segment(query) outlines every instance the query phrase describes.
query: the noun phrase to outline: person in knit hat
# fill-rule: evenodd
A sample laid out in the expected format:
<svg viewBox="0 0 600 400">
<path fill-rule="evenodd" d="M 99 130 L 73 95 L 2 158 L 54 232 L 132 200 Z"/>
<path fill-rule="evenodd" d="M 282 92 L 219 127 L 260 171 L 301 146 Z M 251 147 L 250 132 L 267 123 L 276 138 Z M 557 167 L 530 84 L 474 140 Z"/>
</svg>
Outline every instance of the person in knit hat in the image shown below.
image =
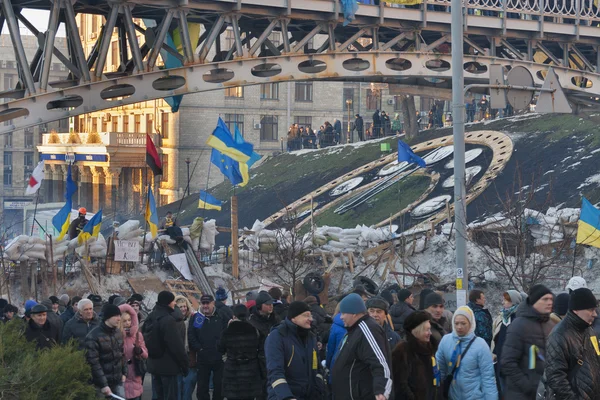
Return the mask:
<svg viewBox="0 0 600 400">
<path fill-rule="evenodd" d="M 556 399 L 598 399 L 600 390 L 600 351 L 596 334 L 590 327 L 597 316 L 597 300 L 591 291 L 585 287 L 573 290 L 570 294 L 569 310 L 564 318 L 551 333 L 548 339 L 546 355 L 546 384 L 554 393 Z"/>
<path fill-rule="evenodd" d="M 431 342 L 435 350 L 437 350 L 437 346 L 440 342 L 444 335 L 452 331 L 451 322 L 449 319 L 444 316 L 445 306 L 443 297 L 437 293 L 432 292 L 428 294 L 423 303 L 424 311 L 428 312 L 431 316 L 432 334 Z"/>
<path fill-rule="evenodd" d="M 295 301 L 290 304 L 286 319 L 275 329 L 269 335 L 265 343 L 265 352 L 267 364 L 268 394 L 268 399 L 321 399 L 326 394 L 325 386 L 320 368 L 321 364 L 318 355 L 317 338 L 311 331 L 312 314 L 309 305 L 305 302 Z"/>
<path fill-rule="evenodd" d="M 388 302 L 381 297 L 376 296 L 366 301 L 366 305 L 369 315 L 384 329 L 389 346 L 393 350 L 400 341 L 400 336 L 393 330 L 388 322 L 388 316 L 389 306 Z"/>
<path fill-rule="evenodd" d="M 62 294 L 58 299 L 58 306 L 59 304 L 58 311 L 59 315 L 64 313 L 67 307 L 70 306 L 70 296 L 67 294 Z"/>
<path fill-rule="evenodd" d="M 417 310 L 413 307 L 414 297 L 411 291 L 407 289 L 401 289 L 397 294 L 398 302 L 390 307 L 390 315 L 394 326 L 394 330 L 399 334 L 402 339 L 405 335 L 405 331 L 403 326 L 405 319 Z"/>
<path fill-rule="evenodd" d="M 506 337 L 507 332 L 510 325 L 516 317 L 516 311 L 522 300 L 520 293 L 515 290 L 509 290 L 503 293 L 503 308 L 494 321 L 493 326 L 493 337 L 491 345 L 492 352 L 498 366 L 502 355 L 502 351 Z M 496 377 L 501 394 L 505 388 L 504 379 L 500 374 L 499 368 L 496 368 Z"/>
<path fill-rule="evenodd" d="M 516 317 L 508 328 L 502 351 L 502 356 L 500 362 L 500 370 L 505 379 L 505 398 L 519 400 L 531 399 L 535 398 L 538 385 L 544 371 L 546 355 L 546 345 L 548 337 L 556 323 L 550 319 L 554 297 L 550 289 L 543 285 L 539 284 L 531 287 L 526 300 L 517 307 Z"/>
<path fill-rule="evenodd" d="M 352 293 L 343 298 L 340 303 L 341 317 L 348 332 L 346 339 L 342 344 L 331 372 L 332 380 L 331 390 L 335 399 L 367 399 L 386 400 L 391 398 L 392 394 L 391 363 L 391 350 L 383 328 L 379 325 L 368 315 L 366 306 L 362 298 L 357 293 Z"/>
<path fill-rule="evenodd" d="M 50 296 L 49 299 L 51 303 L 51 308 L 50 310 L 54 313 L 58 315 L 60 315 L 59 306 L 59 301 L 58 297 L 53 295 L 54 296 Z"/>
<path fill-rule="evenodd" d="M 35 300 L 27 300 L 24 306 L 25 310 L 23 319 L 26 321 L 29 321 L 30 317 L 30 312 L 33 307 L 38 304 Z"/>
<path fill-rule="evenodd" d="M 449 399 L 467 399 L 498 400 L 498 394 L 492 357 L 489 347 L 484 339 L 475 335 L 476 321 L 474 312 L 467 306 L 457 307 L 452 319 L 453 331 L 442 339 L 436 353 L 436 361 L 440 371 L 441 381 L 444 382 L 449 376 L 453 377 L 449 392 Z"/>
<path fill-rule="evenodd" d="M 219 286 L 215 293 L 215 305 L 217 314 L 219 314 L 223 320 L 230 321 L 233 317 L 233 312 L 231 308 L 225 304 L 228 297 L 227 291 L 221 286 Z"/>
<path fill-rule="evenodd" d="M 553 311 L 551 315 L 551 319 L 558 323 L 565 317 L 568 311 L 569 307 L 569 300 L 570 296 L 569 293 L 560 293 L 555 297 L 553 307 Z"/>
<path fill-rule="evenodd" d="M 123 397 L 125 396 L 124 385 L 127 374 L 127 364 L 124 355 L 124 343 L 122 334 L 120 329 L 121 311 L 116 305 L 107 303 L 102 310 L 102 322 L 87 335 L 85 340 L 86 360 L 91 367 L 92 375 L 92 380 L 97 390 L 97 394 L 107 397 L 113 394 Z"/>
</svg>

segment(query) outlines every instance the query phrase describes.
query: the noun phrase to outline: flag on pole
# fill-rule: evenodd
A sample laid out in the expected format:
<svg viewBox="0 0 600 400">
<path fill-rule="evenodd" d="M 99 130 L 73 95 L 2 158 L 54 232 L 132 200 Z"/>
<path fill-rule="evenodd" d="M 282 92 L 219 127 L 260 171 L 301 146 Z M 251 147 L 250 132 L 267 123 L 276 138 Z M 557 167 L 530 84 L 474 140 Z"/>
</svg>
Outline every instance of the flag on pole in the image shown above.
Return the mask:
<svg viewBox="0 0 600 400">
<path fill-rule="evenodd" d="M 157 213 L 156 208 L 155 200 L 150 185 L 148 185 L 148 195 L 146 203 L 145 219 L 148 224 L 151 234 L 152 238 L 155 238 L 157 235 L 159 222 Z"/>
<path fill-rule="evenodd" d="M 407 144 L 400 140 L 398 142 L 398 162 L 402 162 L 415 163 L 419 165 L 420 167 L 424 168 L 426 167 L 426 163 L 421 157 L 417 156 Z"/>
<path fill-rule="evenodd" d="M 40 161 L 36 167 L 33 171 L 28 183 L 25 193 L 27 195 L 35 194 L 39 189 L 43 180 L 44 176 L 44 161 Z"/>
<path fill-rule="evenodd" d="M 578 228 L 576 240 L 576 244 L 582 244 L 600 248 L 600 211 L 596 208 L 585 198 L 583 197 L 580 218 L 578 222 Z"/>
<path fill-rule="evenodd" d="M 241 163 L 247 163 L 251 158 L 253 151 L 253 144 L 243 141 L 243 143 L 237 143 L 229 130 L 223 120 L 219 117 L 217 126 L 209 138 L 206 143 L 211 147 L 232 158 L 232 159 Z"/>
<path fill-rule="evenodd" d="M 102 210 L 101 210 L 93 216 L 86 224 L 81 232 L 78 237 L 78 244 L 81 245 L 83 244 L 92 237 L 97 237 L 100 232 L 102 221 Z"/>
<path fill-rule="evenodd" d="M 161 159 L 151 138 L 147 133 L 146 144 L 146 162 L 148 166 L 153 172 L 154 176 L 158 176 L 163 174 L 162 165 Z"/>
<path fill-rule="evenodd" d="M 241 144 L 245 143 L 245 141 L 236 124 L 234 130 L 235 134 L 234 135 L 234 139 L 236 143 Z M 253 151 L 248 162 L 247 161 L 248 168 L 252 167 L 253 164 L 259 160 L 260 160 L 261 156 L 257 153 Z"/>
<path fill-rule="evenodd" d="M 200 195 L 198 208 L 209 209 L 209 210 L 213 209 L 219 211 L 221 210 L 222 206 L 222 202 L 211 195 L 204 191 L 200 190 Z"/>
<path fill-rule="evenodd" d="M 69 165 L 68 170 L 66 182 L 65 199 L 65 205 L 59 211 L 52 219 L 52 223 L 54 227 L 59 233 L 58 240 L 62 240 L 67 233 L 69 228 L 70 223 L 70 219 L 72 207 L 72 197 L 77 189 L 77 185 L 73 182 L 72 176 L 71 165 Z"/>
</svg>

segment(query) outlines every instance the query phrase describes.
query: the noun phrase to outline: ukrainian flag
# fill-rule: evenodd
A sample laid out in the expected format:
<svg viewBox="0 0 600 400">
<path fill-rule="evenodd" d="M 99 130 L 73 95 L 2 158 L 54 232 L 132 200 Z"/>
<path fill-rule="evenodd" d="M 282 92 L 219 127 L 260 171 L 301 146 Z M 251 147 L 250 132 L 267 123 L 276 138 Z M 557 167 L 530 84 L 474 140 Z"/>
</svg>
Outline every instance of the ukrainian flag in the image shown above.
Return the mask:
<svg viewBox="0 0 600 400">
<path fill-rule="evenodd" d="M 578 222 L 578 227 L 576 243 L 600 248 L 600 210 L 596 209 L 586 198 L 583 198 L 580 218 Z"/>
<path fill-rule="evenodd" d="M 97 237 L 100 232 L 102 221 L 102 210 L 101 210 L 93 216 L 86 224 L 84 228 L 78 237 L 78 244 L 81 245 L 87 241 L 92 237 Z"/>
<path fill-rule="evenodd" d="M 217 126 L 210 137 L 208 139 L 206 143 L 210 146 L 224 154 L 241 163 L 247 163 L 250 159 L 253 153 L 253 145 L 247 142 L 239 143 L 236 142 L 223 120 L 219 118 Z"/>
<path fill-rule="evenodd" d="M 52 223 L 54 227 L 59 233 L 58 240 L 62 240 L 67 233 L 69 228 L 70 223 L 70 219 L 72 207 L 72 195 L 77 191 L 77 186 L 74 182 L 72 178 L 72 174 L 71 165 L 69 165 L 68 170 L 66 182 L 65 199 L 66 203 L 56 215 L 52 219 Z"/>
<path fill-rule="evenodd" d="M 152 238 L 156 238 L 158 231 L 158 218 L 155 201 L 150 185 L 148 185 L 148 195 L 146 203 L 145 218 L 150 230 Z"/>
<path fill-rule="evenodd" d="M 213 209 L 214 210 L 220 211 L 222 207 L 222 202 L 206 192 L 201 190 L 200 193 L 199 203 L 198 208 L 209 209 L 209 210 Z"/>
</svg>

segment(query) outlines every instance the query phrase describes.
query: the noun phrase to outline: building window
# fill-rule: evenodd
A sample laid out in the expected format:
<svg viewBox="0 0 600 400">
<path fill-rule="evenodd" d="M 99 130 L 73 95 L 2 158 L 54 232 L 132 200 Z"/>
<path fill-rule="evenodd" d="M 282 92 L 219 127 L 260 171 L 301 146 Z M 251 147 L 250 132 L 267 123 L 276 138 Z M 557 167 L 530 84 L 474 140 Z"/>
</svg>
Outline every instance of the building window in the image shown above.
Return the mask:
<svg viewBox="0 0 600 400">
<path fill-rule="evenodd" d="M 224 48 L 228 50 L 229 49 L 233 48 L 235 45 L 235 35 L 232 29 L 230 28 L 225 31 L 225 46 Z"/>
<path fill-rule="evenodd" d="M 381 99 L 377 92 L 374 91 L 370 89 L 367 89 L 366 104 L 367 102 L 367 110 L 377 110 L 381 108 L 380 106 L 381 104 Z"/>
<path fill-rule="evenodd" d="M 10 133 L 6 133 L 4 136 L 4 147 L 7 148 L 12 148 L 13 142 L 13 136 L 11 131 Z"/>
<path fill-rule="evenodd" d="M 5 186 L 12 186 L 12 168 L 10 168 L 10 169 L 5 166 L 4 173 L 4 181 L 3 181 Z"/>
<path fill-rule="evenodd" d="M 34 144 L 34 133 L 32 132 L 26 131 L 24 135 L 24 140 L 25 148 L 33 148 Z"/>
<path fill-rule="evenodd" d="M 58 127 L 60 131 L 64 131 L 68 130 L 69 126 L 69 118 L 64 118 L 59 120 Z M 43 124 L 41 125 L 40 126 L 40 132 L 47 132 L 47 124 Z M 43 126 L 44 128 L 41 127 Z"/>
<path fill-rule="evenodd" d="M 91 132 L 98 132 L 98 118 L 92 117 L 91 120 Z"/>
<path fill-rule="evenodd" d="M 129 115 L 124 115 L 123 118 L 123 132 L 128 133 L 129 131 Z"/>
<path fill-rule="evenodd" d="M 32 169 L 34 161 L 34 153 L 32 152 L 25 152 L 24 155 L 24 165 L 30 169 Z"/>
<path fill-rule="evenodd" d="M 299 127 L 310 128 L 312 127 L 312 117 L 308 116 L 297 116 L 295 117 L 294 118 L 294 123 L 299 125 Z"/>
<path fill-rule="evenodd" d="M 135 114 L 134 117 L 134 133 L 140 133 L 141 131 L 141 114 Z"/>
<path fill-rule="evenodd" d="M 272 43 L 275 47 L 279 47 L 280 46 L 282 42 L 282 38 L 280 32 L 272 32 L 269 38 Z"/>
<path fill-rule="evenodd" d="M 168 154 L 162 154 L 162 169 L 163 173 L 161 176 L 161 180 L 164 182 L 168 182 L 169 174 L 169 159 Z"/>
<path fill-rule="evenodd" d="M 14 81 L 15 75 L 11 74 L 4 74 L 4 89 L 2 90 L 9 90 L 14 88 Z"/>
<path fill-rule="evenodd" d="M 16 69 L 15 62 L 13 61 L 6 61 L 6 68 L 9 69 Z"/>
<path fill-rule="evenodd" d="M 115 71 L 116 70 L 117 70 L 119 66 L 119 55 L 118 42 L 114 40 L 111 44 L 112 63 Z"/>
<path fill-rule="evenodd" d="M 167 112 L 162 112 L 161 117 L 161 137 L 164 139 L 168 139 L 169 135 L 169 120 L 170 114 Z"/>
<path fill-rule="evenodd" d="M 112 126 L 112 132 L 119 132 L 118 123 L 118 118 L 116 116 L 112 116 L 111 120 Z"/>
<path fill-rule="evenodd" d="M 4 152 L 4 156 L 3 158 L 4 162 L 4 166 L 5 168 L 10 167 L 12 167 L 13 162 L 12 153 L 13 152 Z"/>
<path fill-rule="evenodd" d="M 146 133 L 150 134 L 153 133 L 154 133 L 153 124 L 153 115 L 151 114 L 146 114 Z"/>
<path fill-rule="evenodd" d="M 278 141 L 278 116 L 261 116 L 261 128 L 260 137 L 261 141 Z"/>
<path fill-rule="evenodd" d="M 94 33 L 97 34 L 99 33 L 98 23 L 98 19 L 99 17 L 95 15 L 92 15 L 91 33 L 94 34 Z"/>
<path fill-rule="evenodd" d="M 234 135 L 235 133 L 235 128 L 237 125 L 237 127 L 242 135 L 244 135 L 244 115 L 242 114 L 225 114 L 225 122 L 227 126 Z"/>
<path fill-rule="evenodd" d="M 297 82 L 295 85 L 295 100 L 301 102 L 313 102 L 313 86 L 312 82 Z"/>
<path fill-rule="evenodd" d="M 243 98 L 243 89 L 242 85 L 237 87 L 230 87 L 225 89 L 225 97 L 228 98 Z"/>
<path fill-rule="evenodd" d="M 267 83 L 265 84 L 261 84 L 260 87 L 260 96 L 261 100 L 278 100 L 279 96 L 279 88 L 278 83 Z"/>
</svg>

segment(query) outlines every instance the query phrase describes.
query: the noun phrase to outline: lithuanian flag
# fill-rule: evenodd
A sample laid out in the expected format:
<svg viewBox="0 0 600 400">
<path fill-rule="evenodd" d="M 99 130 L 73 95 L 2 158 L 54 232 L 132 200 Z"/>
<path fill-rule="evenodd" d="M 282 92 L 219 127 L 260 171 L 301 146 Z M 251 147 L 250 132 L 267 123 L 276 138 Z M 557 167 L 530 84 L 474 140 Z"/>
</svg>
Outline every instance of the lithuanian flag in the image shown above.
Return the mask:
<svg viewBox="0 0 600 400">
<path fill-rule="evenodd" d="M 596 209 L 586 198 L 583 197 L 580 218 L 578 222 L 578 227 L 576 243 L 600 248 L 600 210 Z"/>
</svg>

